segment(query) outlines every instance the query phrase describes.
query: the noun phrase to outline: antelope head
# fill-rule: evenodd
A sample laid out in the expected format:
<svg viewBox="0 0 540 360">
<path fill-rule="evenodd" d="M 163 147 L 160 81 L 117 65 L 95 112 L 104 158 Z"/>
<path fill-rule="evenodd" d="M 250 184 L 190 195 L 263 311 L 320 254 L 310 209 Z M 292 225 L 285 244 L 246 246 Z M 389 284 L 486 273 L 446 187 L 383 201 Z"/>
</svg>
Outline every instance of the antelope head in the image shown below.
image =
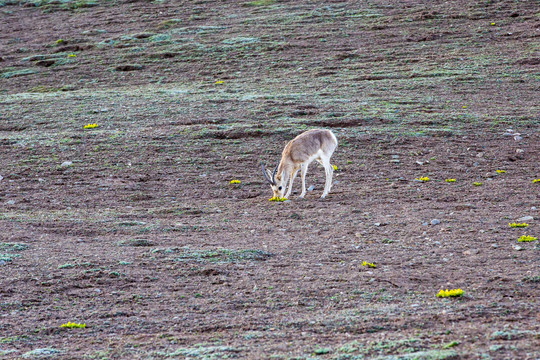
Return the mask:
<svg viewBox="0 0 540 360">
<path fill-rule="evenodd" d="M 283 180 L 281 175 L 279 174 L 276 176 L 278 170 L 279 164 L 276 167 L 273 172 L 270 172 L 270 170 L 266 169 L 261 160 L 261 165 L 263 173 L 265 179 L 270 185 L 272 189 L 274 197 L 278 198 L 282 198 L 285 190 L 281 180 Z"/>
</svg>

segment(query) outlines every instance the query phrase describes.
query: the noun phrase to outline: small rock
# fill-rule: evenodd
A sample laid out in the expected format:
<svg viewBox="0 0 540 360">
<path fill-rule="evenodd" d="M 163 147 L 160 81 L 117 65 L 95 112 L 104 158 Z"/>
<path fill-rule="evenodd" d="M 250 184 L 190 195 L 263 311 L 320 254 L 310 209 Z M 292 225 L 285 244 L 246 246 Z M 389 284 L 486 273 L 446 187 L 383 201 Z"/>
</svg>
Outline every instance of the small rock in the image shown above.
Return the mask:
<svg viewBox="0 0 540 360">
<path fill-rule="evenodd" d="M 423 226 L 427 226 L 430 224 L 427 222 L 422 223 Z"/>
<path fill-rule="evenodd" d="M 395 159 L 399 159 L 399 155 L 392 155 L 392 158 Z"/>
<path fill-rule="evenodd" d="M 62 167 L 68 167 L 73 165 L 73 162 L 71 161 L 66 161 L 62 163 L 61 166 Z"/>
<path fill-rule="evenodd" d="M 516 153 L 520 154 L 525 152 L 524 151 L 523 149 L 522 149 L 516 149 Z"/>
<path fill-rule="evenodd" d="M 497 247 L 498 249 L 498 245 L 496 244 L 492 244 L 491 246 L 496 249 Z"/>
<path fill-rule="evenodd" d="M 430 221 L 431 225 L 436 225 L 440 224 L 441 221 L 438 219 L 434 219 Z"/>
<path fill-rule="evenodd" d="M 312 185 L 308 187 L 310 188 L 307 189 L 307 191 L 312 191 L 316 188 Z"/>
<path fill-rule="evenodd" d="M 11 200 L 7 201 L 7 204 L 11 205 L 15 204 L 15 200 Z"/>
<path fill-rule="evenodd" d="M 534 206 L 530 208 L 532 209 L 531 210 L 535 211 L 536 210 L 538 209 Z"/>
<path fill-rule="evenodd" d="M 118 71 L 133 71 L 142 70 L 143 68 L 143 66 L 139 64 L 122 64 L 124 65 L 119 65 L 115 67 L 115 70 Z"/>
<path fill-rule="evenodd" d="M 423 163 L 425 162 L 417 161 L 416 160 L 416 164 L 421 165 L 425 164 Z"/>
<path fill-rule="evenodd" d="M 398 159 L 394 159 L 392 160 L 391 161 L 391 162 L 396 163 L 400 163 L 402 162 Z"/>
<path fill-rule="evenodd" d="M 480 158 L 484 156 L 484 154 L 485 153 L 481 152 L 477 154 L 476 157 Z"/>
<path fill-rule="evenodd" d="M 514 137 L 515 142 L 516 141 L 518 141 L 522 140 L 522 137 L 516 134 Z"/>
<path fill-rule="evenodd" d="M 381 226 L 381 223 L 374 223 L 374 225 L 378 227 Z"/>
<path fill-rule="evenodd" d="M 513 247 L 516 251 L 520 251 L 524 249 L 522 247 L 518 245 L 514 245 Z"/>
<path fill-rule="evenodd" d="M 3 176 L 0 175 L 0 181 L 3 180 Z"/>
<path fill-rule="evenodd" d="M 534 217 L 532 216 L 525 216 L 523 217 L 522 217 L 516 220 L 516 222 L 520 222 L 518 223 L 530 221 L 534 220 Z"/>
</svg>

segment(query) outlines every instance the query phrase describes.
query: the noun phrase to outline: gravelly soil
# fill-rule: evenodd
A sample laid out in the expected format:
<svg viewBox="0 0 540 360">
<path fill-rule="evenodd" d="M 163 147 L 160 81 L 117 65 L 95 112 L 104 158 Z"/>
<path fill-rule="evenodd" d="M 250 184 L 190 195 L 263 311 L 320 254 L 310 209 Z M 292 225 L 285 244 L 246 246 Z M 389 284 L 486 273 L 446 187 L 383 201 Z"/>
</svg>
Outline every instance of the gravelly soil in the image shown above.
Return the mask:
<svg viewBox="0 0 540 360">
<path fill-rule="evenodd" d="M 536 2 L 487 1 L 479 2 L 360 2 L 272 1 L 237 2 L 0 0 L 0 358 L 110 359 L 220 358 L 283 359 L 538 359 L 540 344 L 539 288 L 540 244 L 516 241 L 522 235 L 539 236 L 540 163 L 538 81 L 540 19 Z M 270 203 L 271 193 L 259 169 L 260 160 L 273 168 L 286 142 L 303 131 L 317 127 L 333 129 L 340 143 L 331 162 L 337 166 L 331 195 L 321 201 L 324 178 L 321 166 L 311 165 L 306 182 L 315 187 L 300 201 L 298 179 L 290 202 Z M 440 289 L 464 289 L 462 298 L 444 299 L 435 296 Z M 527 228 L 508 227 L 523 216 L 533 216 Z M 86 328 L 60 328 L 66 322 L 86 323 Z"/>
</svg>

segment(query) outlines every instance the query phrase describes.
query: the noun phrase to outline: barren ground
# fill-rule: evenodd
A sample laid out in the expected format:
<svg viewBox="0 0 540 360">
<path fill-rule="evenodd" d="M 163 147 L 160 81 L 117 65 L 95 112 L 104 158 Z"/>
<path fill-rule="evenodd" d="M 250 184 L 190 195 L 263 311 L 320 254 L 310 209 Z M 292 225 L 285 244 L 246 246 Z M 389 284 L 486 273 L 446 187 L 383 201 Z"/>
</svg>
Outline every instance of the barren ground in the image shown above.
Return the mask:
<svg viewBox="0 0 540 360">
<path fill-rule="evenodd" d="M 0 358 L 111 359 L 224 359 L 540 359 L 540 248 L 538 241 L 517 243 L 521 234 L 540 237 L 539 212 L 540 169 L 539 94 L 540 13 L 536 1 L 433 1 L 427 5 L 413 1 L 274 1 L 0 0 Z M 271 203 L 258 162 L 274 167 L 286 142 L 301 132 L 314 127 L 332 128 L 340 143 L 332 161 L 337 167 L 332 191 L 326 200 L 319 200 L 324 181 L 322 167 L 312 164 L 306 180 L 315 187 L 303 200 L 297 199 L 300 183 L 288 203 Z M 464 289 L 462 298 L 436 298 L 439 289 Z M 530 215 L 529 228 L 510 228 L 507 224 Z M 86 328 L 60 328 L 66 322 L 86 323 Z M 503 134 L 510 128 L 521 135 L 517 139 Z M 88 123 L 98 123 L 97 129 L 82 129 Z M 377 264 L 375 269 L 361 265 L 364 261 Z M 414 181 L 426 175 L 430 182 Z"/>
</svg>

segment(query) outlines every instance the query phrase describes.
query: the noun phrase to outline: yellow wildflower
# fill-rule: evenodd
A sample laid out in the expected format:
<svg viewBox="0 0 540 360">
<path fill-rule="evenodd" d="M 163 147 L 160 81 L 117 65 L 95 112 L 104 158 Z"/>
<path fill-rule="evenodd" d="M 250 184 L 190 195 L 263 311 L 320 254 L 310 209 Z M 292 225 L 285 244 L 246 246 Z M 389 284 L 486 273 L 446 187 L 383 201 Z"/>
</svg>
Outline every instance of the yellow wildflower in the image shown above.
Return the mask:
<svg viewBox="0 0 540 360">
<path fill-rule="evenodd" d="M 435 296 L 440 297 L 459 297 L 463 295 L 464 291 L 461 289 L 454 289 L 450 290 L 446 289 L 447 290 L 440 290 L 438 294 Z"/>
<path fill-rule="evenodd" d="M 515 223 L 509 223 L 509 227 L 514 228 L 520 228 L 527 227 L 530 225 L 527 223 L 517 223 L 513 222 Z"/>
<path fill-rule="evenodd" d="M 67 322 L 69 323 L 62 324 L 61 327 L 64 328 L 85 328 L 86 326 L 86 324 L 84 323 L 79 323 Z"/>
<path fill-rule="evenodd" d="M 530 242 L 538 240 L 538 238 L 532 236 L 524 235 L 519 238 L 518 237 L 518 242 Z"/>
</svg>

